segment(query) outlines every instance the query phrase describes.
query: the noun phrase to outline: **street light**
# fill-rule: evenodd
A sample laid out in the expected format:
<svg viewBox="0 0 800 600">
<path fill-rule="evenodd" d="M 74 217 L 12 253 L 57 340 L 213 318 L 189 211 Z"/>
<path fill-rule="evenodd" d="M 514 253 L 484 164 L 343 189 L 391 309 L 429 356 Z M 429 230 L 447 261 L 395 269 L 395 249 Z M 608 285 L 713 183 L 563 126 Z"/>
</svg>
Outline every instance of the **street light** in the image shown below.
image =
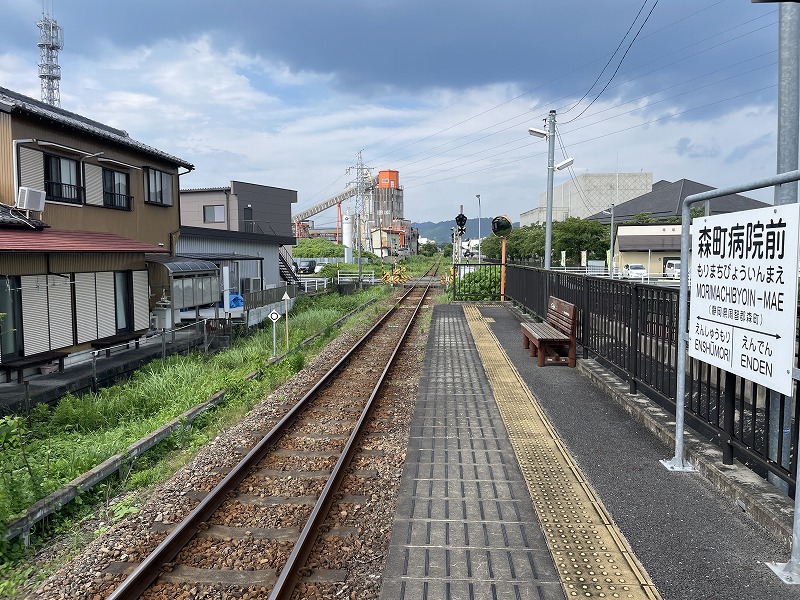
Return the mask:
<svg viewBox="0 0 800 600">
<path fill-rule="evenodd" d="M 553 178 L 555 170 L 561 170 L 572 165 L 575 159 L 569 158 L 554 166 L 556 111 L 551 110 L 548 115 L 547 122 L 548 127 L 547 131 L 534 128 L 529 128 L 529 134 L 536 137 L 547 138 L 548 142 L 548 165 L 547 188 L 546 221 L 546 232 L 545 247 L 544 268 L 548 271 L 551 267 L 552 241 L 552 219 L 553 197 Z"/>
<path fill-rule="evenodd" d="M 475 194 L 478 201 L 478 263 L 481 264 L 481 211 L 480 194 Z"/>
</svg>

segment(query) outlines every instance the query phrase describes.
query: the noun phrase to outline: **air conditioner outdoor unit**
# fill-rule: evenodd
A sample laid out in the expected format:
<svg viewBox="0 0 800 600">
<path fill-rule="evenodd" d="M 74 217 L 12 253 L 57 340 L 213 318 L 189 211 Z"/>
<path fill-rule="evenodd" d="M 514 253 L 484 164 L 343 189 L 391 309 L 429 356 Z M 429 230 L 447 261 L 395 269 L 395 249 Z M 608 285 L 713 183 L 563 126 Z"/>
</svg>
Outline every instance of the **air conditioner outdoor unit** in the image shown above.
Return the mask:
<svg viewBox="0 0 800 600">
<path fill-rule="evenodd" d="M 26 187 L 19 187 L 17 199 L 15 204 L 15 208 L 33 211 L 42 212 L 44 208 L 46 193 L 45 191 Z"/>
<path fill-rule="evenodd" d="M 250 293 L 262 290 L 261 278 L 243 278 L 241 284 L 242 282 L 242 293 Z"/>
</svg>

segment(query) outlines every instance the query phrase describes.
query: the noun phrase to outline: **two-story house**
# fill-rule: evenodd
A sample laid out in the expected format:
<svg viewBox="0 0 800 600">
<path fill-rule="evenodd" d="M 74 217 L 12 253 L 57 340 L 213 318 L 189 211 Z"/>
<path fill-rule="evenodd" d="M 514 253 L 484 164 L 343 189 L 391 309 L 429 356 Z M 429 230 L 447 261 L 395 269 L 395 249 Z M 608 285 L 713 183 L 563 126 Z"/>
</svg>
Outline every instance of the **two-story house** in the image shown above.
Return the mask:
<svg viewBox="0 0 800 600">
<path fill-rule="evenodd" d="M 149 329 L 151 312 L 162 293 L 151 289 L 148 270 L 169 270 L 169 258 L 148 265 L 147 256 L 170 255 L 180 228 L 179 177 L 194 169 L 190 163 L 132 139 L 123 131 L 0 87 L 0 312 L 6 313 L 0 322 L 0 364 L 56 350 L 66 354 L 90 347 L 93 342 L 120 334 L 137 335 Z M 214 265 L 197 265 L 198 288 L 209 287 L 216 274 Z M 191 269 L 180 271 L 185 276 L 196 274 Z"/>
</svg>

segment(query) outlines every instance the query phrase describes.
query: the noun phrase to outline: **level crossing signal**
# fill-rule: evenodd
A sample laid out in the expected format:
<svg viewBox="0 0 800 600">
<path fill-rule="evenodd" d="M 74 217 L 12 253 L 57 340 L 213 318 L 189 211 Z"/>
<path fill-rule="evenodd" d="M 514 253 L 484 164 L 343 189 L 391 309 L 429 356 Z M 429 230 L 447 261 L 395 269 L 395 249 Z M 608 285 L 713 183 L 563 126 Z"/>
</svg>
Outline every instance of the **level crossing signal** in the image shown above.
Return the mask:
<svg viewBox="0 0 800 600">
<path fill-rule="evenodd" d="M 463 236 L 466 232 L 466 228 L 467 218 L 462 212 L 456 216 L 455 221 L 457 226 L 456 231 L 457 236 Z"/>
</svg>

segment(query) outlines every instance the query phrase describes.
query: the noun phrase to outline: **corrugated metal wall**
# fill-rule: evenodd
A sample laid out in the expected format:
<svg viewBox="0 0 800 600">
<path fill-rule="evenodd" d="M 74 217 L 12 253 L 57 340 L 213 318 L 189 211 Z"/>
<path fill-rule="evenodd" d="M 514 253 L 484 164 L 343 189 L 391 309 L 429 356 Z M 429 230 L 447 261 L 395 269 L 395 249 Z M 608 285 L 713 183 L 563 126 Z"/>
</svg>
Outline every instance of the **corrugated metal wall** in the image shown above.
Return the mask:
<svg viewBox="0 0 800 600">
<path fill-rule="evenodd" d="M 0 202 L 7 205 L 14 205 L 14 188 L 13 149 L 11 127 L 11 119 L 8 113 L 0 112 Z"/>
</svg>

